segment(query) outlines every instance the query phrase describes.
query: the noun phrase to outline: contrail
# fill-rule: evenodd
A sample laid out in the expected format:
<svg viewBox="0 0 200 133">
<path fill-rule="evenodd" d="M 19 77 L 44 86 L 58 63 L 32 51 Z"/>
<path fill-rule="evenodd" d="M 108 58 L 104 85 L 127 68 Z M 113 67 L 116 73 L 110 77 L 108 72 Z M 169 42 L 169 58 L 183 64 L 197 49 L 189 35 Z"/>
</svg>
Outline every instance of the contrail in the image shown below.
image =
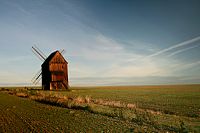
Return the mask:
<svg viewBox="0 0 200 133">
<path fill-rule="evenodd" d="M 153 57 L 159 55 L 163 53 L 171 50 L 182 46 L 188 45 L 199 40 L 200 40 L 200 36 L 197 37 L 186 41 L 185 41 L 172 46 L 157 52 L 146 57 Z"/>
<path fill-rule="evenodd" d="M 179 53 L 192 49 L 200 46 L 200 45 L 195 45 L 197 46 L 187 47 L 188 48 L 178 50 L 174 52 L 167 56 L 169 57 L 173 56 Z"/>
</svg>

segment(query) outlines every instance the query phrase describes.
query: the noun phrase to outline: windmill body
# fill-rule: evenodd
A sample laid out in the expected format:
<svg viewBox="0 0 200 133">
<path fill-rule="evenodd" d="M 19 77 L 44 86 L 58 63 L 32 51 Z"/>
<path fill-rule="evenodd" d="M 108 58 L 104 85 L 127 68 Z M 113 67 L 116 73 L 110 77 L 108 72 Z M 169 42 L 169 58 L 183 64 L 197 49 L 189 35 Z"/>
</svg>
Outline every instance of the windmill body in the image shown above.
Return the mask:
<svg viewBox="0 0 200 133">
<path fill-rule="evenodd" d="M 59 51 L 56 51 L 49 55 L 49 56 L 42 65 L 42 88 L 45 90 L 55 90 L 64 89 L 68 89 L 68 63 L 64 58 Z"/>
<path fill-rule="evenodd" d="M 42 88 L 45 90 L 64 90 L 69 89 L 68 76 L 68 63 L 64 58 L 61 53 L 62 52 L 56 51 L 52 53 L 46 58 L 43 58 L 44 60 L 43 64 L 41 66 L 41 72 L 37 74 L 36 79 L 35 77 L 34 83 L 38 83 L 40 78 L 38 77 L 41 77 L 42 81 Z M 37 53 L 38 52 L 40 53 L 39 56 L 43 55 L 39 52 L 38 48 L 36 48 L 32 47 L 33 51 Z"/>
</svg>

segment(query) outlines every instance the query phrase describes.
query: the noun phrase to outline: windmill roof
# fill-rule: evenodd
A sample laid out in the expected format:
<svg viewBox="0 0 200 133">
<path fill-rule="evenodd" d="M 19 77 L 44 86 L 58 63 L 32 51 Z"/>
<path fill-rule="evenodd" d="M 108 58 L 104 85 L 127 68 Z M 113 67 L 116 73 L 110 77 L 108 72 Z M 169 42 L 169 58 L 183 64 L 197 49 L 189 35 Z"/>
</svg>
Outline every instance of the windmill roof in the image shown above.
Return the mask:
<svg viewBox="0 0 200 133">
<path fill-rule="evenodd" d="M 42 65 L 45 64 L 49 63 L 56 54 L 57 53 L 61 54 L 62 55 L 59 51 L 54 51 L 56 52 L 51 53 L 46 59 L 43 63 Z M 65 59 L 64 60 L 67 62 Z"/>
</svg>

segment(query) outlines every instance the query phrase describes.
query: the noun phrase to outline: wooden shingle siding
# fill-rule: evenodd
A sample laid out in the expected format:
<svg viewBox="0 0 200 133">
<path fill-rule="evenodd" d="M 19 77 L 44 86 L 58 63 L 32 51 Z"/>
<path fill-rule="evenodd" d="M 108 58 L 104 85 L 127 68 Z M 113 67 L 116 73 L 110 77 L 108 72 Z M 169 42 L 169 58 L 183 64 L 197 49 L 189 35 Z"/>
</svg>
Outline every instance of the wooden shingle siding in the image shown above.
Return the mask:
<svg viewBox="0 0 200 133">
<path fill-rule="evenodd" d="M 42 65 L 42 71 L 43 69 L 42 76 L 42 85 L 45 90 L 53 90 L 68 89 L 68 63 L 64 58 L 59 51 L 56 51 L 50 55 L 45 61 Z"/>
</svg>

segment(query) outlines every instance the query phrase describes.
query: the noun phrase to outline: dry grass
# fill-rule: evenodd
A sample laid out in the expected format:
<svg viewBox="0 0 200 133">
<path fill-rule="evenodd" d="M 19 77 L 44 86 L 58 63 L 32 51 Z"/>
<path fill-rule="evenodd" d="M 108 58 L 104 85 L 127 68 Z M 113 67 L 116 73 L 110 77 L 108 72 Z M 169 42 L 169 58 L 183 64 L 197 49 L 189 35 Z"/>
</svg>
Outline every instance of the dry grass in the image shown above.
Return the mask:
<svg viewBox="0 0 200 133">
<path fill-rule="evenodd" d="M 86 103 L 85 101 L 87 101 L 82 97 L 79 96 L 73 99 L 74 102 L 79 104 Z"/>
<path fill-rule="evenodd" d="M 28 96 L 28 94 L 26 93 L 21 92 L 17 92 L 15 95 L 19 97 L 22 97 L 27 98 Z"/>
<path fill-rule="evenodd" d="M 35 93 L 37 94 L 32 95 L 24 93 L 16 93 L 16 96 L 23 97 L 28 97 L 33 100 L 36 101 L 47 104 L 63 107 L 73 109 L 84 110 L 88 111 L 92 113 L 99 114 L 111 117 L 118 118 L 124 120 L 130 121 L 130 122 L 134 121 L 138 122 L 138 120 L 137 119 L 141 117 L 139 116 L 143 116 L 146 117 L 146 115 L 147 114 L 150 114 L 148 115 L 147 116 L 149 117 L 152 112 L 150 111 L 147 112 L 144 110 L 137 108 L 135 104 L 126 104 L 119 101 L 111 101 L 100 99 L 93 99 L 89 96 L 81 97 L 82 96 L 72 97 L 59 95 L 47 94 L 40 92 Z M 156 113 L 154 112 L 153 112 L 154 115 Z"/>
<path fill-rule="evenodd" d="M 85 98 L 85 102 L 88 103 L 92 102 L 91 101 L 91 97 L 90 96 L 86 96 Z"/>
<path fill-rule="evenodd" d="M 38 100 L 42 99 L 48 101 L 56 102 L 57 99 L 60 103 L 61 101 L 65 102 L 68 101 L 78 104 L 89 104 L 87 105 L 93 104 L 107 106 L 111 107 L 124 108 L 132 109 L 136 108 L 136 104 L 132 104 L 128 103 L 128 104 L 120 102 L 121 101 L 111 101 L 100 99 L 93 99 L 89 96 L 82 97 L 80 96 L 73 97 L 58 95 L 57 93 L 56 95 L 50 94 L 46 94 L 41 92 L 37 92 L 37 94 L 36 95 L 32 95 L 29 97 L 33 100 Z"/>
<path fill-rule="evenodd" d="M 126 104 L 119 101 L 111 101 L 100 99 L 93 99 L 89 96 L 82 97 L 80 96 L 75 97 L 65 96 L 60 95 L 56 94 L 57 95 L 42 93 L 44 92 L 37 91 L 37 92 L 33 94 L 29 92 L 20 92 L 12 93 L 12 95 L 17 95 L 15 96 L 29 98 L 32 100 L 47 104 L 64 107 L 67 108 L 73 109 L 77 109 L 86 110 L 90 112 L 104 115 L 108 116 L 121 118 L 124 119 L 131 120 L 133 116 L 135 116 L 134 112 L 135 113 L 134 109 L 136 109 L 136 105 L 134 104 Z"/>
<path fill-rule="evenodd" d="M 132 104 L 128 103 L 127 106 L 127 108 L 131 109 L 136 108 L 136 104 Z"/>
<path fill-rule="evenodd" d="M 118 108 L 126 107 L 126 104 L 119 101 L 109 101 L 101 99 L 97 99 L 93 101 L 95 102 L 93 103 L 106 106 L 115 107 L 120 107 Z"/>
</svg>

